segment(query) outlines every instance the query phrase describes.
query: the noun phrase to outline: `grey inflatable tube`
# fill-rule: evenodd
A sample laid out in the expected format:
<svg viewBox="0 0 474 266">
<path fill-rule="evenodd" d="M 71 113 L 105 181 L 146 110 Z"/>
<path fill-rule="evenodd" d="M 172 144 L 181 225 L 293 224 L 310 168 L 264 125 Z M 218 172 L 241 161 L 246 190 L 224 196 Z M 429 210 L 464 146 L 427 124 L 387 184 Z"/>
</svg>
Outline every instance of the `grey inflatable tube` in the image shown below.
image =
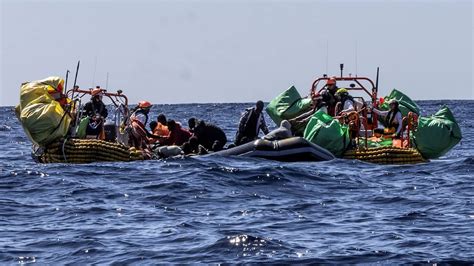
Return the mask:
<svg viewBox="0 0 474 266">
<path fill-rule="evenodd" d="M 293 137 L 287 139 L 272 141 L 261 139 L 251 142 L 229 149 L 213 153 L 205 156 L 214 156 L 218 155 L 223 156 L 235 156 L 256 157 L 286 162 L 309 161 L 327 161 L 336 158 L 329 151 L 300 137 Z"/>
</svg>

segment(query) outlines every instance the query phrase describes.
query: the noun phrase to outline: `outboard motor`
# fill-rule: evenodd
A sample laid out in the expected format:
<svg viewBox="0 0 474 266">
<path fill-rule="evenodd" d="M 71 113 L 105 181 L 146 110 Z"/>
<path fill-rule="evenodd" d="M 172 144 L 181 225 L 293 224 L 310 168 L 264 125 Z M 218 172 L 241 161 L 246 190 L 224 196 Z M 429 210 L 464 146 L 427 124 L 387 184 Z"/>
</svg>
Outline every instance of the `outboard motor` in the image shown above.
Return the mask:
<svg viewBox="0 0 474 266">
<path fill-rule="evenodd" d="M 105 141 L 114 142 L 116 141 L 117 135 L 115 123 L 111 121 L 107 121 L 104 125 L 105 139 Z"/>
</svg>

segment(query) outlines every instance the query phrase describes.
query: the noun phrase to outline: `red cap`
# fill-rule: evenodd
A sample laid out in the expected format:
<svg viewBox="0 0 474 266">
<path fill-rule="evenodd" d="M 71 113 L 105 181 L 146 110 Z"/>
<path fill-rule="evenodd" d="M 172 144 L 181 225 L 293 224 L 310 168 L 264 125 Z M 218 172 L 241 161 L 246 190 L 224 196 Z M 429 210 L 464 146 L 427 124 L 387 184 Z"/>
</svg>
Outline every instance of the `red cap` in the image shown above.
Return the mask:
<svg viewBox="0 0 474 266">
<path fill-rule="evenodd" d="M 103 91 L 101 89 L 97 88 L 95 90 L 94 88 L 91 92 L 91 95 L 94 96 L 98 95 Z"/>
<path fill-rule="evenodd" d="M 150 108 L 152 105 L 150 102 L 146 101 L 140 101 L 138 105 L 139 108 Z"/>
<path fill-rule="evenodd" d="M 332 78 L 328 79 L 326 84 L 329 85 L 335 85 L 336 83 L 336 82 L 335 78 Z"/>
</svg>

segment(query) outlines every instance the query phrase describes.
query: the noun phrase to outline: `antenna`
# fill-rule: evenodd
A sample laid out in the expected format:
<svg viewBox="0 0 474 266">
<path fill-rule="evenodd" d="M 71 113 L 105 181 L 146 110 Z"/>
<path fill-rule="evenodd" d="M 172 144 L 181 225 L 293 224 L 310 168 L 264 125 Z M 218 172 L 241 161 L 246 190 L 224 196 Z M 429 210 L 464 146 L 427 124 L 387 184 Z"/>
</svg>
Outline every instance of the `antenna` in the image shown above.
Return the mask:
<svg viewBox="0 0 474 266">
<path fill-rule="evenodd" d="M 327 39 L 326 46 L 326 73 L 328 73 L 328 69 L 329 53 L 329 42 Z"/>
<path fill-rule="evenodd" d="M 95 84 L 95 79 L 97 64 L 97 56 L 96 54 L 94 61 L 94 69 L 92 82 L 91 87 L 93 88 Z"/>
<path fill-rule="evenodd" d="M 106 85 L 105 89 L 107 90 L 108 88 L 109 74 L 109 72 L 107 72 L 106 79 Z"/>
<path fill-rule="evenodd" d="M 358 68 L 358 43 L 356 39 L 355 44 L 355 75 L 357 78 Z"/>
</svg>

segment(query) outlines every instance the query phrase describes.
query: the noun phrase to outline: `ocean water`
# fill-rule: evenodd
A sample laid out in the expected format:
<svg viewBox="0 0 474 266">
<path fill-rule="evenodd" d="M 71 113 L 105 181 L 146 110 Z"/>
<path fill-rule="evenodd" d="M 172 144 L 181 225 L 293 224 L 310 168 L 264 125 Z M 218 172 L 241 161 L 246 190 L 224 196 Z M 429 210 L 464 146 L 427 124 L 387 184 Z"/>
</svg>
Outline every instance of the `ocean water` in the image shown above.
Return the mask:
<svg viewBox="0 0 474 266">
<path fill-rule="evenodd" d="M 90 263 L 146 264 L 163 263 L 356 263 L 474 263 L 474 121 L 473 117 L 474 101 L 421 101 L 424 114 L 434 113 L 443 103 L 450 106 L 461 126 L 464 140 L 441 159 L 418 165 L 377 165 L 348 160 L 339 160 L 317 163 L 282 163 L 260 159 L 226 158 L 194 158 L 123 163 L 98 163 L 83 165 L 51 164 L 37 164 L 30 158 L 30 144 L 14 115 L 12 107 L 0 107 L 0 264 L 37 263 L 43 264 Z M 156 105 L 152 112 L 154 118 L 160 111 L 184 124 L 191 115 L 216 123 L 233 139 L 240 112 L 250 104 L 193 104 L 189 105 Z"/>
</svg>

